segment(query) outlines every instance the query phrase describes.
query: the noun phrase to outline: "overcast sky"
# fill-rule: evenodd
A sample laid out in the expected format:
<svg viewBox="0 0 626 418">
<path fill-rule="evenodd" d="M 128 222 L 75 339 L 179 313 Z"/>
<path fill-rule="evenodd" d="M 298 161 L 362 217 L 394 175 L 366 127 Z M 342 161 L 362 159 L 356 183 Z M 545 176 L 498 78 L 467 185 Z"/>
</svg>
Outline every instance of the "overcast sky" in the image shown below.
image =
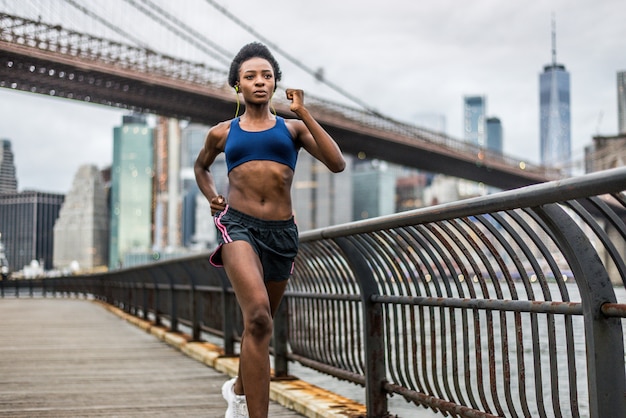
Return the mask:
<svg viewBox="0 0 626 418">
<path fill-rule="evenodd" d="M 468 2 L 449 0 L 339 0 L 274 0 L 268 3 L 249 0 L 152 0 L 164 9 L 234 55 L 242 45 L 257 39 L 209 4 L 215 1 L 272 43 L 311 69 L 323 68 L 325 78 L 384 114 L 403 121 L 417 122 L 423 114 L 442 115 L 446 121 L 446 134 L 462 139 L 463 99 L 464 95 L 484 95 L 487 100 L 487 115 L 500 118 L 504 131 L 504 150 L 506 154 L 535 163 L 539 163 L 539 132 L 538 79 L 543 67 L 551 62 L 551 17 L 556 16 L 557 61 L 565 65 L 571 76 L 572 151 L 574 159 L 581 160 L 584 148 L 595 134 L 613 135 L 617 134 L 617 71 L 626 71 L 626 0 L 563 0 L 527 1 L 475 0 Z M 0 138 L 10 138 L 15 156 L 19 188 L 66 193 L 79 166 L 88 163 L 104 167 L 112 162 L 112 129 L 121 124 L 122 110 L 0 88 Z M 94 12 L 161 52 L 225 69 L 225 65 L 207 56 L 135 10 L 124 0 L 81 1 Z M 41 16 L 42 21 L 79 29 L 100 36 L 113 38 L 120 37 L 62 0 L 0 1 L 0 11 L 30 17 Z M 298 87 L 314 95 L 339 101 L 345 100 L 276 53 L 283 70 L 283 87 Z"/>
</svg>

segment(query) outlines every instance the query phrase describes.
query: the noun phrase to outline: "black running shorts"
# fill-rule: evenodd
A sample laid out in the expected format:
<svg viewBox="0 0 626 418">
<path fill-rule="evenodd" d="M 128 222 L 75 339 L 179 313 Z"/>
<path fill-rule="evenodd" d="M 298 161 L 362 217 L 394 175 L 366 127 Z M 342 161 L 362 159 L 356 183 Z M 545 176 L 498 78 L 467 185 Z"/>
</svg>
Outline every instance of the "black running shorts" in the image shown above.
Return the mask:
<svg viewBox="0 0 626 418">
<path fill-rule="evenodd" d="M 240 212 L 227 205 L 224 210 L 214 215 L 214 222 L 217 228 L 218 248 L 210 255 L 210 262 L 217 267 L 223 267 L 221 251 L 223 245 L 234 241 L 243 240 L 250 244 L 259 257 L 263 268 L 264 281 L 285 281 L 292 275 L 294 263 L 298 250 L 298 230 L 293 217 L 287 220 L 264 220 Z"/>
</svg>

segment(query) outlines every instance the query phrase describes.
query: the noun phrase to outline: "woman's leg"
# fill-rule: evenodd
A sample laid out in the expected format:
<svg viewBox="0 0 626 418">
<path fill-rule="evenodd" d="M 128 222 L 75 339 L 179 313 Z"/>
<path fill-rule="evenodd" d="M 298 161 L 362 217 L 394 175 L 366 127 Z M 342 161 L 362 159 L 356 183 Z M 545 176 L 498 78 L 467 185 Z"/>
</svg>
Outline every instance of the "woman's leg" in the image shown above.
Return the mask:
<svg viewBox="0 0 626 418">
<path fill-rule="evenodd" d="M 236 241 L 222 246 L 222 257 L 227 274 L 234 290 L 243 315 L 244 329 L 242 340 L 240 358 L 240 374 L 234 388 L 236 394 L 245 393 L 250 418 L 266 418 L 268 414 L 270 369 L 269 354 L 269 346 L 273 331 L 272 312 L 273 304 L 270 300 L 275 299 L 277 295 L 270 296 L 263 280 L 262 268 L 259 258 L 250 245 L 244 241 Z"/>
<path fill-rule="evenodd" d="M 269 281 L 265 283 L 269 298 L 270 305 L 270 309 L 273 319 L 277 310 L 289 280 L 284 280 L 282 281 Z M 243 383 L 238 379 L 234 387 L 235 393 L 239 395 L 244 394 Z M 241 377 L 241 363 L 239 363 L 239 371 L 238 373 Z M 243 341 L 243 335 L 241 339 Z"/>
</svg>

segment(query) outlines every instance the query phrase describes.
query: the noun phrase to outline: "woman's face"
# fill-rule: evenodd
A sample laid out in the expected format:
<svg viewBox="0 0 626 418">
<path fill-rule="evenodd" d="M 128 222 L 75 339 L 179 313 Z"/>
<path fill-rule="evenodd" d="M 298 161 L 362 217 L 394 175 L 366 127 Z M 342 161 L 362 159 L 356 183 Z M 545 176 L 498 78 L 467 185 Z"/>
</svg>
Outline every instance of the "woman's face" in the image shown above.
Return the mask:
<svg viewBox="0 0 626 418">
<path fill-rule="evenodd" d="M 239 70 L 239 89 L 242 93 L 246 101 L 251 103 L 269 101 L 275 89 L 275 81 L 273 68 L 269 62 L 262 58 L 255 57 L 247 60 L 242 63 Z"/>
</svg>

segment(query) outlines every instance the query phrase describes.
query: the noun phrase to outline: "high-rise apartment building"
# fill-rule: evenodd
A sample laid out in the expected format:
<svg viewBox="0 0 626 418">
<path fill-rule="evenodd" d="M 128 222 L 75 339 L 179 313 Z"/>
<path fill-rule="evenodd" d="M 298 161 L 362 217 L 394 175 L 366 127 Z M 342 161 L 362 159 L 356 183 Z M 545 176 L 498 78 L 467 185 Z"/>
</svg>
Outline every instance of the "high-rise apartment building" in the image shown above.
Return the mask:
<svg viewBox="0 0 626 418">
<path fill-rule="evenodd" d="M 464 96 L 464 139 L 468 142 L 481 147 L 486 147 L 486 98 L 483 96 Z"/>
<path fill-rule="evenodd" d="M 114 128 L 114 138 L 113 161 L 111 173 L 111 213 L 109 263 L 109 268 L 118 268 L 122 266 L 125 255 L 134 251 L 147 252 L 151 251 L 152 243 L 153 173 L 153 129 L 148 126 L 145 116 L 136 114 L 123 117 L 122 126 Z"/>
<path fill-rule="evenodd" d="M 626 71 L 621 71 L 617 73 L 617 81 L 618 103 L 618 134 L 626 134 Z"/>
<path fill-rule="evenodd" d="M 53 228 L 64 200 L 64 195 L 34 191 L 25 191 L 20 193 L 6 194 L 0 194 L 0 234 L 5 245 L 6 255 L 9 264 L 12 271 L 20 270 L 35 259 L 44 269 L 51 269 L 53 262 Z"/>
<path fill-rule="evenodd" d="M 556 33 L 553 19 L 552 34 L 552 62 L 544 67 L 544 71 L 540 75 L 539 81 L 540 109 L 540 158 L 543 165 L 556 168 L 563 168 L 568 166 L 571 158 L 570 107 L 570 76 L 563 65 L 556 62 Z"/>
<path fill-rule="evenodd" d="M 0 139 L 0 194 L 5 193 L 17 193 L 17 183 L 16 172 L 13 153 L 11 149 L 11 142 L 7 139 Z"/>
<path fill-rule="evenodd" d="M 97 267 L 108 265 L 109 215 L 105 188 L 100 171 L 93 165 L 82 165 L 75 175 L 71 190 L 66 196 L 64 203 L 60 210 L 59 217 L 54 226 L 54 245 L 53 266 L 58 269 L 64 269 L 75 266 L 81 270 L 90 270 Z"/>
</svg>

